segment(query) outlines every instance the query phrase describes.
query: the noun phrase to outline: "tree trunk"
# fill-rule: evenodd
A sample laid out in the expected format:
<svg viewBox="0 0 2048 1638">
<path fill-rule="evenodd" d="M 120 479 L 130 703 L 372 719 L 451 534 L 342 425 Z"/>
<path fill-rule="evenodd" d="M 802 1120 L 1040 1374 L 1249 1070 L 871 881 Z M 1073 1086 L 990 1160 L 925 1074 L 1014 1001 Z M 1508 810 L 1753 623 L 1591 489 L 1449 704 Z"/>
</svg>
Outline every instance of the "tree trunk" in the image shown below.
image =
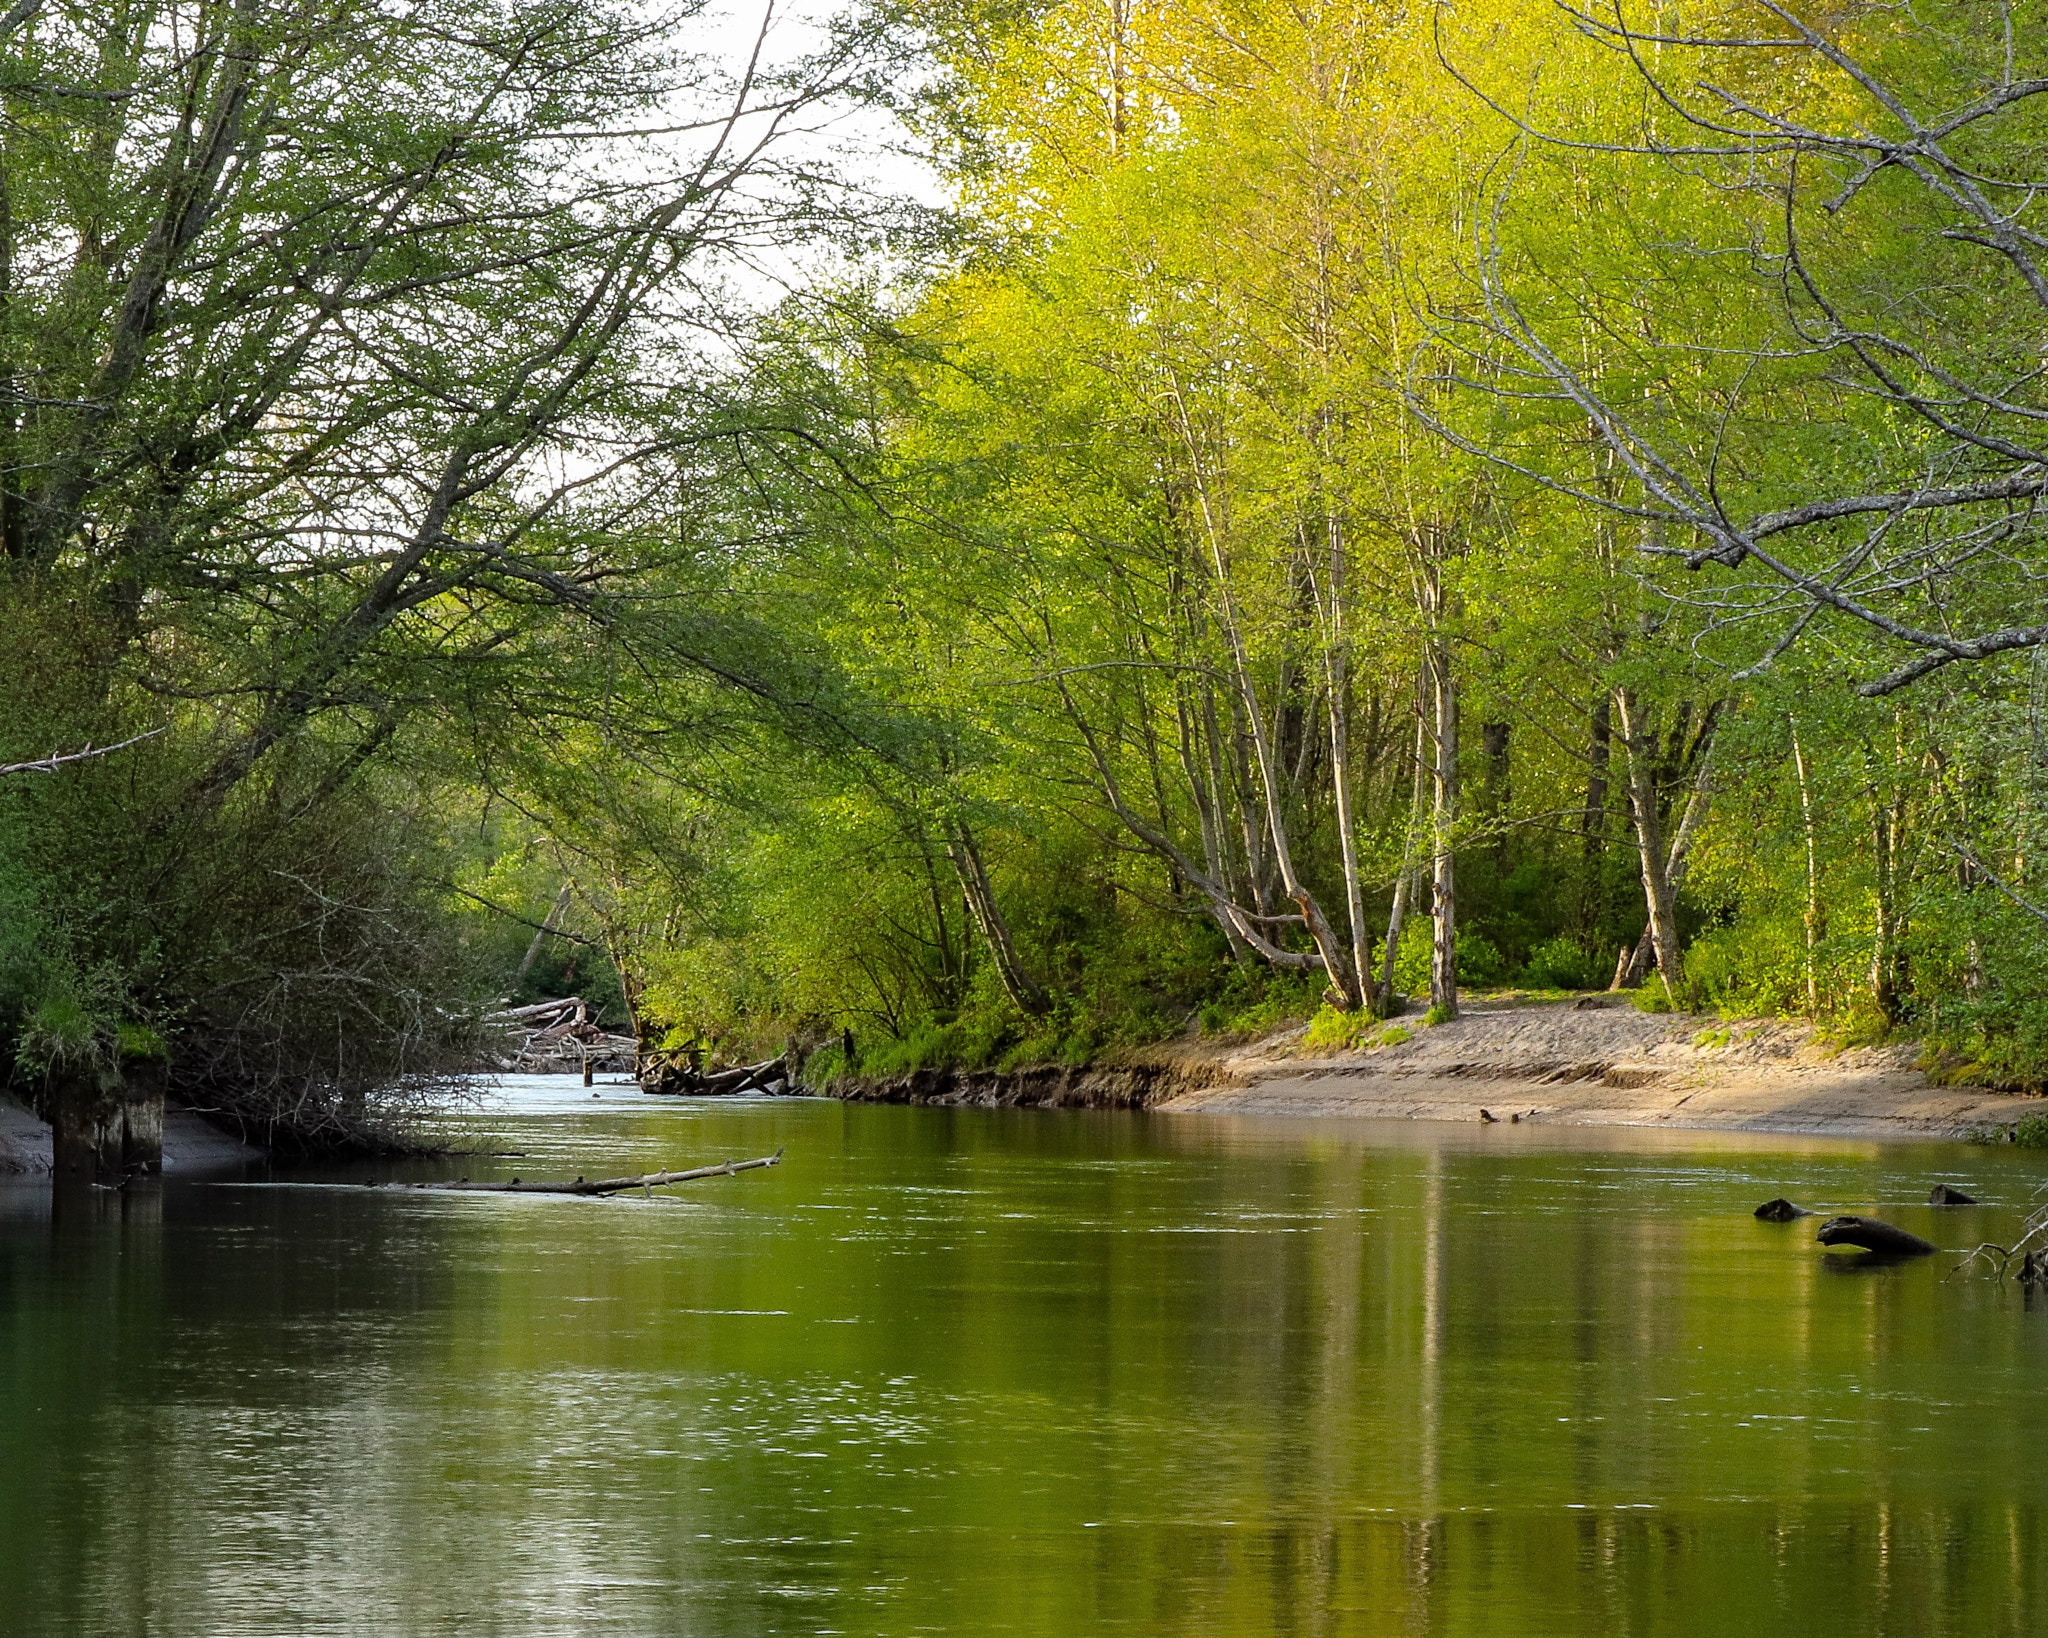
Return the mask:
<svg viewBox="0 0 2048 1638">
<path fill-rule="evenodd" d="M 1395 881 L 1383 959 L 1383 971 L 1379 1007 L 1383 1016 L 1390 1010 L 1395 992 L 1395 964 L 1411 900 L 1428 793 L 1428 768 L 1429 720 L 1426 708 L 1428 692 L 1427 667 L 1418 672 L 1415 705 L 1415 730 L 1410 807 L 1400 866 Z"/>
<path fill-rule="evenodd" d="M 959 824 L 946 849 L 960 877 L 968 909 L 990 949 L 1005 993 L 1028 1016 L 1041 1016 L 1050 1010 L 1050 999 L 1043 987 L 1028 973 L 1016 951 L 1013 937 L 1000 911 L 983 861 L 967 826 Z"/>
<path fill-rule="evenodd" d="M 1197 441 L 1182 405 L 1181 428 L 1196 477 L 1195 493 L 1201 514 L 1216 584 L 1218 620 L 1226 639 L 1244 718 L 1250 732 L 1273 857 L 1284 893 L 1296 904 L 1331 983 L 1332 1000 L 1345 1011 L 1359 1007 L 1358 977 L 1313 895 L 1296 875 L 1285 825 L 1275 747 L 1262 719 L 1260 700 L 1243 633 L 1239 625 L 1224 549 L 1226 523 L 1216 512 L 1201 475 Z M 1276 716 L 1284 691 L 1276 691 Z"/>
<path fill-rule="evenodd" d="M 1329 716 L 1333 781 L 1340 860 L 1345 890 L 1353 982 L 1346 987 L 1357 1005 L 1371 1008 L 1376 1001 L 1354 832 L 1349 741 L 1348 639 L 1343 626 L 1345 561 L 1341 527 L 1333 516 L 1328 523 L 1330 571 L 1330 639 L 1328 648 Z"/>
<path fill-rule="evenodd" d="M 517 971 L 515 986 L 523 984 L 540 953 L 547 938 L 554 932 L 570 905 L 573 891 L 571 884 L 565 880 L 544 917 L 541 926 L 536 930 Z"/>
<path fill-rule="evenodd" d="M 1901 915 L 1897 897 L 1896 866 L 1899 827 L 1897 803 L 1882 800 L 1874 789 L 1871 794 L 1875 919 L 1870 967 L 1870 988 L 1876 1008 L 1889 1024 L 1898 1021 L 1903 986 L 1901 982 Z"/>
<path fill-rule="evenodd" d="M 1581 862 L 1582 878 L 1579 910 L 1582 936 L 1590 946 L 1598 933 L 1604 899 L 1604 856 L 1607 827 L 1607 804 L 1611 750 L 1611 702 L 1602 696 L 1591 713 L 1588 771 L 1581 827 Z"/>
<path fill-rule="evenodd" d="M 1800 802 L 1806 869 L 1806 900 L 1804 914 L 1804 977 L 1809 1016 L 1818 1016 L 1820 1007 L 1816 951 L 1825 932 L 1825 916 L 1820 893 L 1820 873 L 1809 770 L 1795 721 L 1791 728 L 1791 742 Z"/>
<path fill-rule="evenodd" d="M 1444 1020 L 1458 1016 L 1456 932 L 1455 856 L 1452 839 L 1457 816 L 1459 739 L 1458 705 L 1447 640 L 1439 632 L 1429 649 L 1433 726 L 1432 791 L 1432 878 L 1434 923 L 1430 994 L 1431 1010 Z"/>
<path fill-rule="evenodd" d="M 1275 750 L 1266 731 L 1249 660 L 1226 591 L 1223 619 L 1243 700 L 1245 720 L 1249 723 L 1273 857 L 1286 896 L 1296 904 L 1328 976 L 1338 1005 L 1345 1010 L 1357 1009 L 1356 978 L 1347 971 L 1348 961 L 1318 902 L 1296 875 L 1283 816 Z M 1219 576 L 1224 572 L 1219 550 L 1217 565 Z"/>
<path fill-rule="evenodd" d="M 1668 852 L 1654 774 L 1655 754 L 1640 702 L 1630 689 L 1617 689 L 1613 695 L 1628 766 L 1630 805 L 1635 825 L 1648 918 L 1648 935 L 1658 970 L 1668 990 L 1675 995 L 1683 983 L 1683 966 L 1675 913 L 1675 892 L 1671 879 Z"/>
</svg>

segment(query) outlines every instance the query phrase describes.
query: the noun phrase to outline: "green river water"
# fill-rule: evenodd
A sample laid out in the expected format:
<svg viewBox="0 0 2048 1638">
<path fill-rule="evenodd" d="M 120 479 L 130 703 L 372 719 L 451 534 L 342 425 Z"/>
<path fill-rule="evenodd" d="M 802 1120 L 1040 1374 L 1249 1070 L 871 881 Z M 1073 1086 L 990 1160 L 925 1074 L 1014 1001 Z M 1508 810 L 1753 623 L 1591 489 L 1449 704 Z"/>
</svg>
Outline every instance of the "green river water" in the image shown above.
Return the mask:
<svg viewBox="0 0 2048 1638">
<path fill-rule="evenodd" d="M 477 1128 L 513 1158 L 449 1162 L 472 1175 L 593 1175 L 789 1150 L 780 1169 L 687 1186 L 672 1199 L 585 1200 L 195 1183 L 53 1202 L 46 1185 L 0 1187 L 0 1633 L 225 1638 L 262 1634 L 1446 1634 L 2040 1635 L 2048 1621 L 2048 1304 L 1950 1272 L 1953 1256 L 1875 1269 L 1749 1215 L 1768 1196 L 1883 1214 L 1950 1247 L 2012 1235 L 2048 1162 L 2020 1151 L 1644 1132 L 855 1107 L 811 1100 L 670 1101 L 524 1087 Z M 1992 1203 L 1943 1213 L 1915 1203 L 1941 1178 Z"/>
</svg>

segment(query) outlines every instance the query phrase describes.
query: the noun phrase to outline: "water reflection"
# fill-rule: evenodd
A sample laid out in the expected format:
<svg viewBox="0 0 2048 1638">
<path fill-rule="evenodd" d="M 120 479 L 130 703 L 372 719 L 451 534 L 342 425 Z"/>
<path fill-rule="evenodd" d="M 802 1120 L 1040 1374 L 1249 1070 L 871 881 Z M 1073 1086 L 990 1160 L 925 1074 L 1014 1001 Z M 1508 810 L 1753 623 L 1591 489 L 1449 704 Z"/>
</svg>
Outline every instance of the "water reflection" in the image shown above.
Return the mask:
<svg viewBox="0 0 2048 1638">
<path fill-rule="evenodd" d="M 2005 1238 L 2035 1182 L 2017 1154 L 1684 1136 L 876 1109 L 787 1101 L 678 1104 L 543 1086 L 479 1117 L 473 1147 L 521 1151 L 501 1171 L 636 1170 L 789 1148 L 785 1166 L 654 1202 L 181 1186 L 71 1206 L 34 1187 L 0 1190 L 0 1424 L 10 1431 L 0 1542 L 11 1630 L 26 1632 L 1359 1633 L 2035 1632 L 2045 1611 L 2039 1384 L 2048 1332 L 2016 1292 L 1944 1277 L 1954 1256 L 1842 1278 L 1810 1229 L 1749 1218 L 1771 1194 L 1882 1215 L 1938 1240 Z M 1995 1203 L 1960 1217 L 1915 1205 L 1940 1175 Z"/>
</svg>

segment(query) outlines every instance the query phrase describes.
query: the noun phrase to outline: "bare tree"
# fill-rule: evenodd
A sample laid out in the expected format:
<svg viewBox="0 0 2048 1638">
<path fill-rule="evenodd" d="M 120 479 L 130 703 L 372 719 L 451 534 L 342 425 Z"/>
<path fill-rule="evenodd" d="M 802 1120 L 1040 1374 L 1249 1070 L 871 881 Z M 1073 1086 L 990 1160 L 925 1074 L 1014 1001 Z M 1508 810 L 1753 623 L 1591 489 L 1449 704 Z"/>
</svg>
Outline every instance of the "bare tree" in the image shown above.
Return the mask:
<svg viewBox="0 0 2048 1638">
<path fill-rule="evenodd" d="M 1641 520 L 1640 553 L 1717 575 L 1685 594 L 1716 622 L 1763 622 L 1770 631 L 1757 665 L 1768 664 L 1824 614 L 1862 625 L 1891 653 L 1859 691 L 1884 695 L 1947 666 L 2048 643 L 2040 592 L 2048 486 L 2048 382 L 2037 343 L 2048 309 L 2048 239 L 2027 215 L 2048 185 L 2038 133 L 2040 99 L 2048 93 L 2048 37 L 2003 2 L 1965 10 L 1812 13 L 1783 0 L 1753 0 L 1762 30 L 1681 31 L 1663 8 L 1647 23 L 1623 0 L 1558 7 L 1568 26 L 1633 72 L 1643 104 L 1633 131 L 1562 129 L 1490 92 L 1445 49 L 1451 69 L 1520 129 L 1526 152 L 1568 152 L 1576 165 L 1653 166 L 1707 210 L 1676 227 L 1658 253 L 1667 270 L 1738 282 L 1720 296 L 1741 319 L 1724 333 L 1664 335 L 1628 290 L 1533 261 L 1503 227 L 1522 166 L 1506 164 L 1478 245 L 1479 302 L 1438 326 L 1468 350 L 1457 380 L 1587 425 L 1615 475 L 1434 422 L 1452 441 L 1587 503 Z M 1831 440 L 1804 435 L 1815 420 L 1837 433 Z"/>
</svg>

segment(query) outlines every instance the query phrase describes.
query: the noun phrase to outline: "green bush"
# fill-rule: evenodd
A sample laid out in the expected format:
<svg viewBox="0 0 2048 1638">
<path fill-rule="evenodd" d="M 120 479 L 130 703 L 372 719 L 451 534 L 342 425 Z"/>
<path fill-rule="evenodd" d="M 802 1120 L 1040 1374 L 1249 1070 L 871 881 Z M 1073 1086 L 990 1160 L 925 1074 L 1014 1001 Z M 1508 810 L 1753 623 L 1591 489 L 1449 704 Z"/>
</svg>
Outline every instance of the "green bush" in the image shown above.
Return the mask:
<svg viewBox="0 0 2048 1638">
<path fill-rule="evenodd" d="M 1982 1126 L 1972 1129 L 1967 1135 L 1967 1141 L 1977 1145 L 2009 1144 L 2032 1149 L 2048 1149 L 2048 1114 L 2036 1114 L 2024 1117 L 2010 1126 Z"/>
<path fill-rule="evenodd" d="M 1405 995 L 1420 995 L 1428 993 L 1434 935 L 1434 921 L 1427 917 L 1411 917 L 1405 924 L 1395 959 L 1395 991 Z M 1505 983 L 1513 968 L 1492 940 L 1472 928 L 1460 928 L 1456 942 L 1458 980 L 1464 985 L 1489 986 Z"/>
<path fill-rule="evenodd" d="M 1687 1004 L 1698 1010 L 1717 1010 L 1733 1015 L 1773 1015 L 1802 1010 L 1805 996 L 1806 958 L 1804 927 L 1788 916 L 1741 921 L 1732 926 L 1714 929 L 1695 939 L 1685 952 Z"/>
<path fill-rule="evenodd" d="M 1600 987 L 1608 975 L 1600 970 L 1599 958 L 1585 950 L 1577 941 L 1565 936 L 1558 936 L 1539 945 L 1533 950 L 1521 976 L 1521 981 L 1526 987 L 1578 990 Z"/>
<path fill-rule="evenodd" d="M 1355 1050 L 1372 1043 L 1380 1031 L 1380 1022 L 1368 1012 L 1344 1012 L 1325 1004 L 1311 1020 L 1303 1043 L 1308 1048 L 1320 1051 L 1336 1051 Z"/>
</svg>

